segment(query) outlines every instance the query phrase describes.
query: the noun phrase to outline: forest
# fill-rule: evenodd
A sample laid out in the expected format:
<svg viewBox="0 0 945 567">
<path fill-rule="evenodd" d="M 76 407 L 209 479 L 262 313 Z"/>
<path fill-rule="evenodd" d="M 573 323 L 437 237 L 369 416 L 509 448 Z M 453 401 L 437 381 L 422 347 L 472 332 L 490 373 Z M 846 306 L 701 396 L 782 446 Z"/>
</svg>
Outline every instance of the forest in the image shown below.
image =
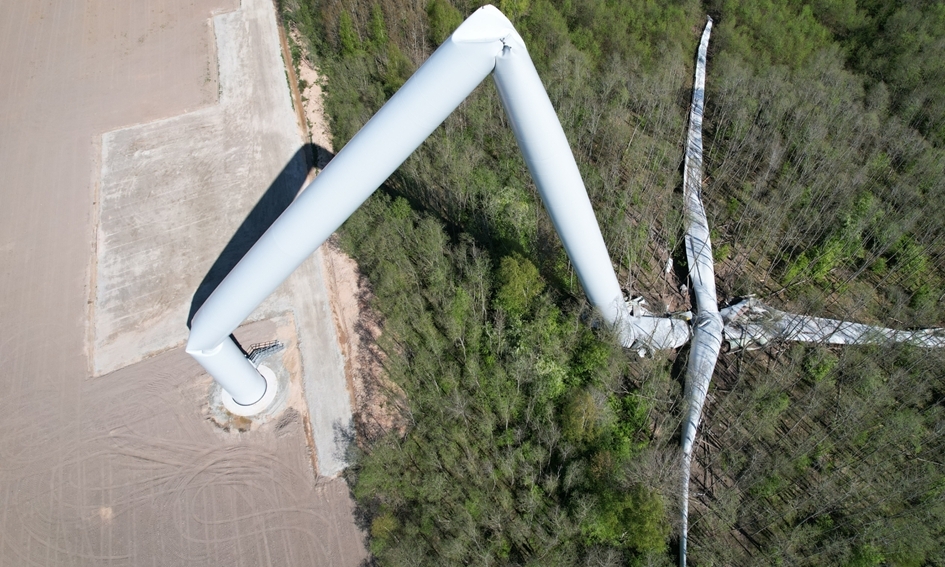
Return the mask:
<svg viewBox="0 0 945 567">
<path fill-rule="evenodd" d="M 665 0 L 498 0 L 525 40 L 573 149 L 622 286 L 658 312 L 688 310 L 681 204 L 681 168 L 696 46 L 707 14 L 714 18 L 706 91 L 704 199 L 712 231 L 720 304 L 752 293 L 778 309 L 902 328 L 945 325 L 945 4 L 902 0 Z M 592 313 L 533 184 L 491 81 L 486 81 L 340 230 L 341 242 L 369 280 L 384 330 L 380 340 L 404 429 L 361 431 L 347 475 L 377 565 L 672 565 L 677 562 L 680 412 L 686 349 L 643 358 L 622 349 Z M 721 356 L 697 439 L 690 500 L 689 565 L 746 565 L 945 566 L 945 353 L 904 345 L 846 347 L 783 344 Z M 479 3 L 465 0 L 279 0 L 284 24 L 298 33 L 292 57 L 308 57 L 321 70 L 334 145 L 340 149 Z"/>
</svg>

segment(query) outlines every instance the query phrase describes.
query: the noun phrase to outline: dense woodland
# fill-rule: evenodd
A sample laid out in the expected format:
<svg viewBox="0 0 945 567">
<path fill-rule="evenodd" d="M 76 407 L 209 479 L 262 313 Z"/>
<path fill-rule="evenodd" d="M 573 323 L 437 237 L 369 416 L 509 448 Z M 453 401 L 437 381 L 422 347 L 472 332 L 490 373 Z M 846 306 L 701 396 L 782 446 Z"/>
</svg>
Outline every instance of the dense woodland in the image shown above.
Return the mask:
<svg viewBox="0 0 945 567">
<path fill-rule="evenodd" d="M 681 163 L 695 52 L 706 13 L 716 20 L 708 58 L 704 195 L 715 246 L 721 303 L 751 292 L 781 309 L 901 327 L 945 325 L 945 4 L 886 0 L 709 0 L 498 0 L 525 40 L 574 150 L 622 286 L 647 298 L 652 309 L 688 307 L 675 285 L 685 278 L 681 217 Z M 669 565 L 677 561 L 680 401 L 686 349 L 644 359 L 623 351 L 595 321 L 531 181 L 491 82 L 484 83 L 341 229 L 342 241 L 372 283 L 375 309 L 383 316 L 387 373 L 403 391 L 406 432 L 364 436 L 349 477 L 378 565 Z M 723 354 L 707 403 L 693 470 L 689 555 L 690 565 L 945 565 L 945 354 L 904 346 L 839 348 L 783 344 L 761 351 Z M 326 77 L 326 102 L 336 149 L 342 146 L 479 3 L 460 0 L 282 0 L 283 18 L 303 39 L 293 55 L 311 57 Z M 682 280 L 668 281 L 662 269 L 672 256 Z"/>
</svg>

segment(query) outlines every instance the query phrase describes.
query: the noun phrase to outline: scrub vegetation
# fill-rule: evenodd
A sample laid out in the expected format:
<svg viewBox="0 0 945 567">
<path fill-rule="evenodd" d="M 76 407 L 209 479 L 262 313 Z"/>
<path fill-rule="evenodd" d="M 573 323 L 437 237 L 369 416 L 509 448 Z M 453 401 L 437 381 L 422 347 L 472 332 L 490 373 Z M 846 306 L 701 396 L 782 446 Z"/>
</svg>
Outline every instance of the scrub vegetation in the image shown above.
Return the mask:
<svg viewBox="0 0 945 567">
<path fill-rule="evenodd" d="M 571 143 L 621 282 L 658 306 L 665 258 L 683 259 L 680 170 L 695 51 L 706 12 L 716 20 L 708 63 L 704 198 L 716 248 L 721 302 L 749 292 L 790 311 L 904 327 L 945 325 L 945 7 L 932 3 L 867 0 L 656 2 L 644 0 L 499 0 L 498 5 L 522 33 Z M 406 431 L 363 440 L 349 479 L 370 534 L 370 548 L 380 565 L 669 565 L 676 561 L 681 373 L 686 351 L 639 360 L 598 327 L 534 188 L 491 82 L 484 83 L 341 229 L 342 241 L 373 285 L 375 307 L 383 316 L 387 373 L 406 393 Z M 689 553 L 690 565 L 945 565 L 945 354 L 906 346 L 836 348 L 794 345 L 722 356 L 709 397 L 693 468 Z M 326 74 L 326 102 L 336 149 L 341 147 L 478 4 L 451 0 L 282 0 L 283 18 L 307 40 L 308 53 Z"/>
</svg>

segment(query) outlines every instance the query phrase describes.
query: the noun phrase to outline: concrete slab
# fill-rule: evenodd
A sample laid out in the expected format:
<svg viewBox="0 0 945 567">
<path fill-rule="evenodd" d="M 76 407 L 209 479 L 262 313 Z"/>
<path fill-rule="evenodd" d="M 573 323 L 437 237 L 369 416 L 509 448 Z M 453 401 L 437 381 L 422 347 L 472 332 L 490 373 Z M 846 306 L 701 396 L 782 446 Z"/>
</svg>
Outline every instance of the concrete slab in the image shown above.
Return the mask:
<svg viewBox="0 0 945 567">
<path fill-rule="evenodd" d="M 305 386 L 305 394 L 313 425 L 313 439 L 319 462 L 319 474 L 326 476 L 336 476 L 347 466 L 347 450 L 355 435 L 352 413 L 352 403 L 345 376 L 345 366 L 335 329 L 324 276 L 323 251 L 321 248 L 293 274 L 286 282 L 296 297 L 310 297 L 309 301 L 295 303 L 295 314 L 302 343 L 301 348 Z"/>
<path fill-rule="evenodd" d="M 304 156 L 297 152 L 302 145 L 282 62 L 273 7 L 268 0 L 246 0 L 240 10 L 213 17 L 219 65 L 220 103 L 184 115 L 105 133 L 102 140 L 100 226 L 97 237 L 97 288 L 94 305 L 94 334 L 93 357 L 95 374 L 104 374 L 184 342 L 192 295 L 236 232 L 238 241 L 228 253 L 228 269 L 298 192 L 308 171 Z M 240 230 L 258 200 L 265 210 Z"/>
</svg>

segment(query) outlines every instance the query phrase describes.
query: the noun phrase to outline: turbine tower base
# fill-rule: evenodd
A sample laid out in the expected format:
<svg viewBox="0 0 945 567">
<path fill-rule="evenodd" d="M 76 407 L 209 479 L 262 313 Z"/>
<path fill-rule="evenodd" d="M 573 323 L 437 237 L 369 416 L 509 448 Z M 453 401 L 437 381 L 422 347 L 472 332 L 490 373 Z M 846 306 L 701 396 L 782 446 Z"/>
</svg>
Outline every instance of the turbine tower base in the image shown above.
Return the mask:
<svg viewBox="0 0 945 567">
<path fill-rule="evenodd" d="M 271 369 L 261 364 L 257 369 L 261 376 L 265 379 L 266 389 L 262 397 L 255 403 L 248 405 L 243 405 L 236 402 L 233 398 L 226 390 L 221 388 L 220 393 L 223 406 L 229 412 L 235 415 L 243 417 L 251 417 L 261 413 L 268 409 L 275 399 L 278 389 L 278 382 L 275 373 Z"/>
</svg>

